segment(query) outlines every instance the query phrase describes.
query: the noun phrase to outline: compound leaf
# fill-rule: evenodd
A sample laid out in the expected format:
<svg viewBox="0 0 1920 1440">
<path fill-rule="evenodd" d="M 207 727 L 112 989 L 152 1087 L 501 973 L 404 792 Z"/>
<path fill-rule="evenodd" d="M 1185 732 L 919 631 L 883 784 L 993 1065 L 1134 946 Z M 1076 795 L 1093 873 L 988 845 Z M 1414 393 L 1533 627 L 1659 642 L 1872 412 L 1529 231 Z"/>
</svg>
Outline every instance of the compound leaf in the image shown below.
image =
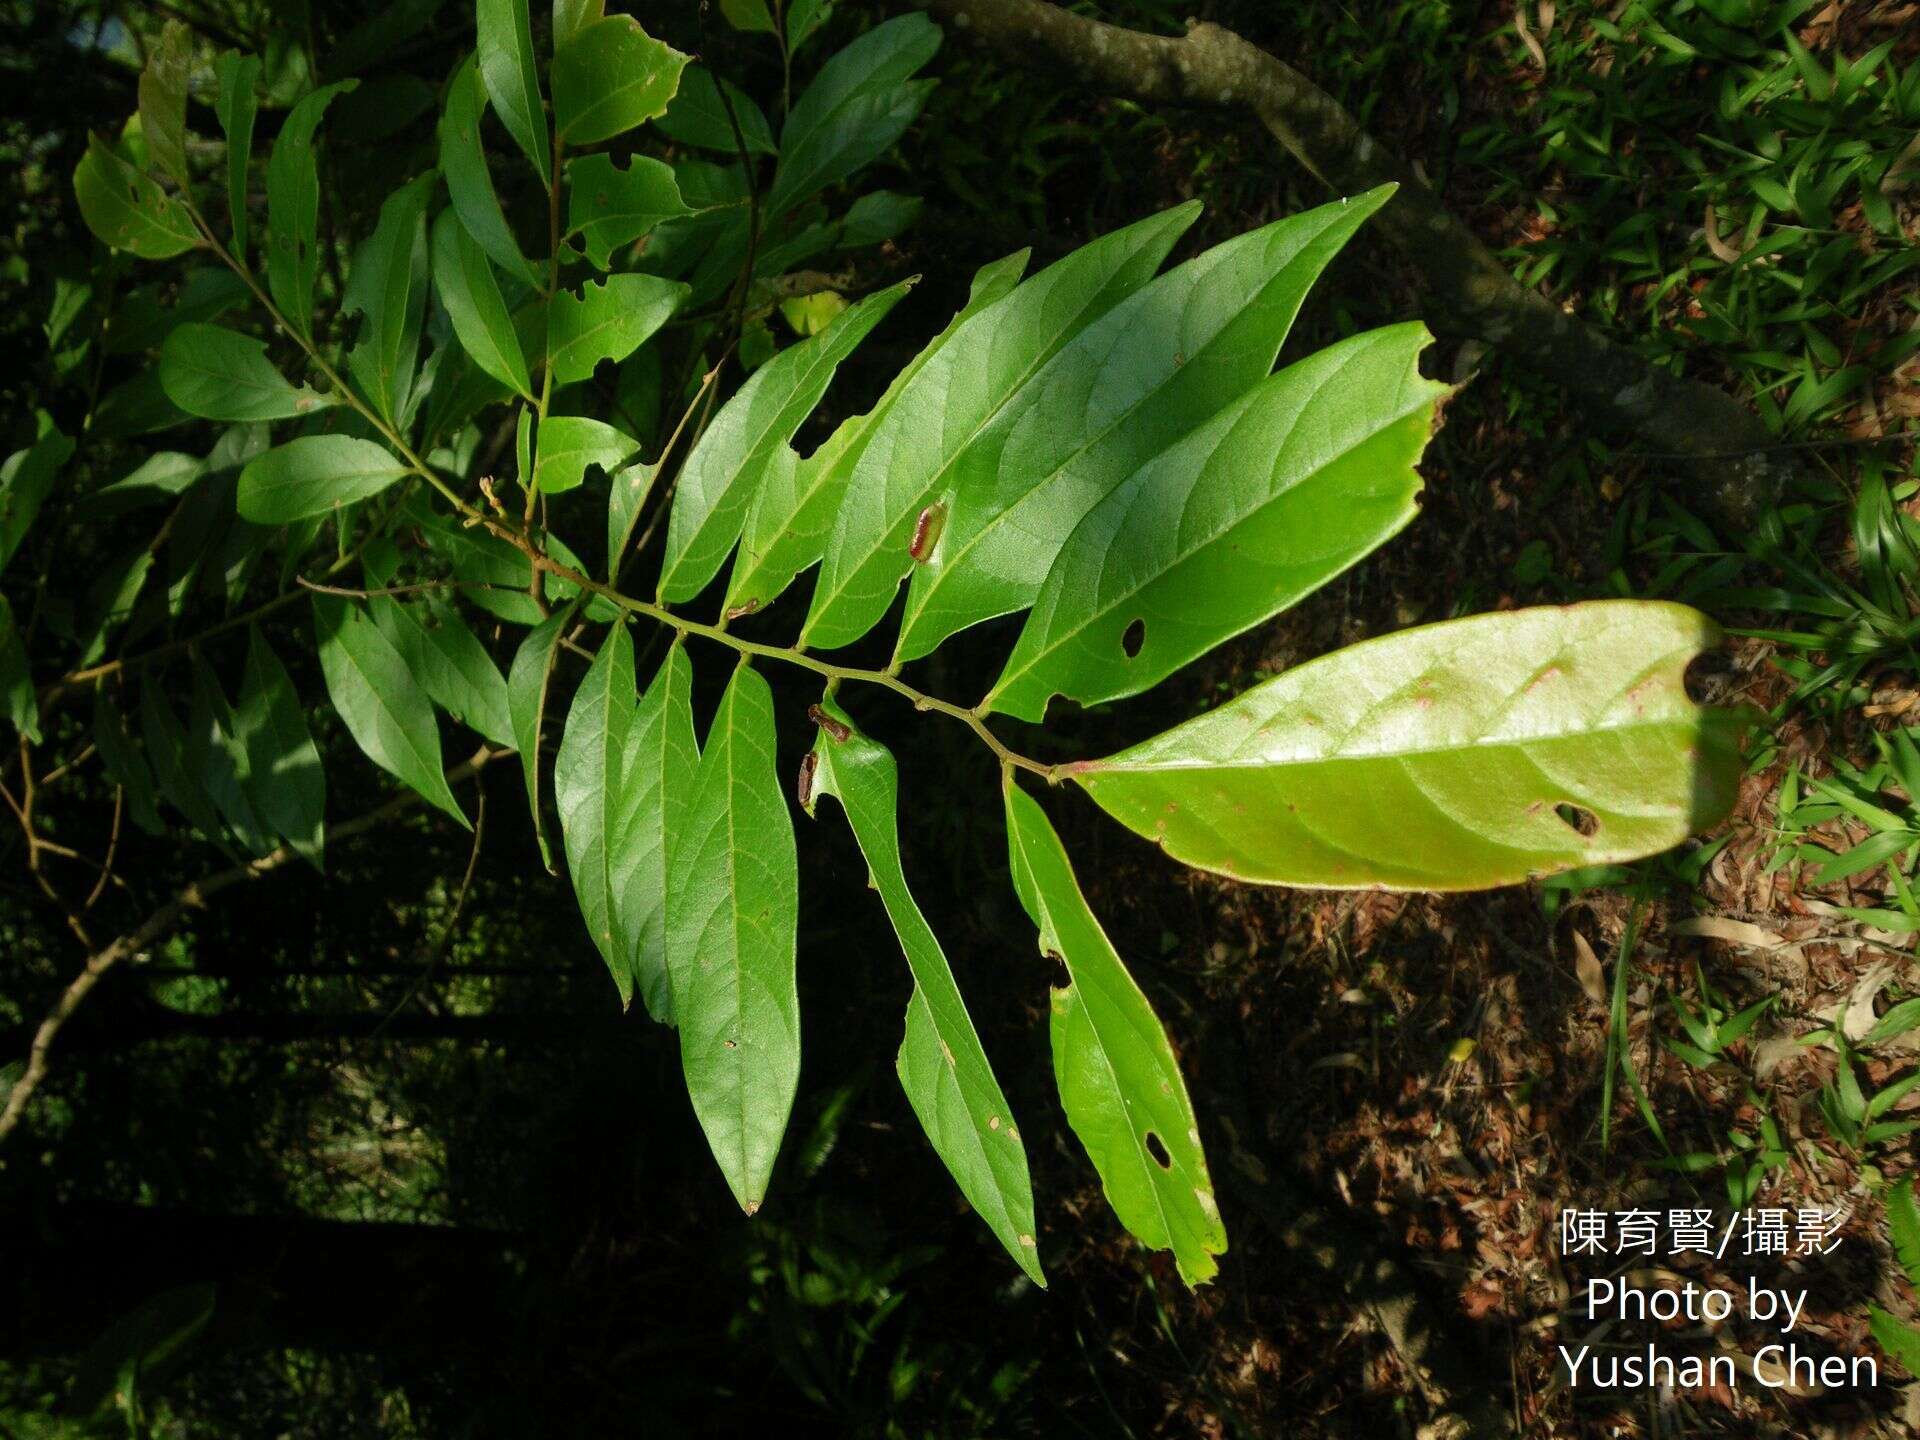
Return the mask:
<svg viewBox="0 0 1920 1440">
<path fill-rule="evenodd" d="M 1066 767 L 1101 808 L 1184 863 L 1247 881 L 1338 888 L 1461 890 L 1510 884 L 1569 867 L 1629 861 L 1670 847 L 1726 816 L 1740 775 L 1739 736 L 1747 722 L 1741 711 L 1701 708 L 1684 691 L 1686 663 L 1720 638 L 1710 620 L 1689 608 L 1661 602 L 1609 601 L 1488 614 L 1411 629 L 1346 648 L 1257 685 L 1226 705 L 1107 759 Z"/>
<path fill-rule="evenodd" d="M 1434 427 L 1445 385 L 1421 378 L 1416 359 L 1431 339 L 1423 325 L 1413 322 L 1356 335 L 1280 371 L 1137 470 L 1091 509 L 1071 534 L 1048 574 L 1006 667 L 985 701 L 987 709 L 1038 721 L 1055 693 L 1088 704 L 1137 694 L 1215 645 L 1290 606 L 1375 550 L 1414 518 L 1420 482 L 1415 466 Z"/>
<path fill-rule="evenodd" d="M 1025 1149 L 942 948 L 908 889 L 897 831 L 898 778 L 894 758 L 886 748 L 855 729 L 845 713 L 829 699 L 820 707 L 845 729 L 845 739 L 823 726 L 815 747 L 812 796 L 833 795 L 841 804 L 906 957 L 915 982 L 895 1068 L 922 1127 L 965 1196 L 1013 1258 L 1038 1285 L 1046 1284 L 1037 1254 L 1031 1185 Z"/>
<path fill-rule="evenodd" d="M 797 856 L 791 819 L 776 772 L 773 700 L 765 680 L 744 663 L 737 668 L 720 703 L 700 759 L 669 875 L 666 932 L 673 1011 L 680 1030 L 683 1068 L 696 1114 L 739 1205 L 751 1216 L 763 1201 L 796 1093 L 800 1061 L 800 1020 L 795 967 L 797 928 Z"/>
<path fill-rule="evenodd" d="M 1182 1278 L 1191 1286 L 1211 1279 L 1227 1240 L 1184 1080 L 1161 1024 L 1090 910 L 1072 872 L 1066 852 L 1038 803 L 1011 783 L 1006 791 L 1009 846 L 1015 888 L 1039 931 L 1040 952 L 1063 963 L 1069 980 L 1052 991 L 1050 1024 L 1056 1081 L 1068 1120 L 1093 1161 L 1110 1204 L 1126 1228 L 1149 1247 L 1172 1250 Z"/>
</svg>

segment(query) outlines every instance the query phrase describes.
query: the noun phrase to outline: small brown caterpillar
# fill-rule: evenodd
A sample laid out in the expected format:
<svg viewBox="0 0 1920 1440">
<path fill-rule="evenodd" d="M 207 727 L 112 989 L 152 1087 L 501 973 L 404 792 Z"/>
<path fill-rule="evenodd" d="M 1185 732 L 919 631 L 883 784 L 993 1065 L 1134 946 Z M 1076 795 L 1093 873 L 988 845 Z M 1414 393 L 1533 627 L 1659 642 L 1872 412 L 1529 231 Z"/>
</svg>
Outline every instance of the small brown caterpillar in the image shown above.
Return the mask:
<svg viewBox="0 0 1920 1440">
<path fill-rule="evenodd" d="M 908 549 L 911 559 L 917 563 L 924 562 L 937 542 L 943 526 L 946 509 L 944 502 L 936 502 L 922 510 L 917 518 Z"/>
<path fill-rule="evenodd" d="M 796 794 L 798 803 L 803 810 L 810 809 L 818 763 L 818 754 L 810 750 L 802 758 L 797 781 Z"/>
<path fill-rule="evenodd" d="M 817 705 L 809 706 L 808 717 L 817 727 L 825 730 L 836 743 L 843 743 L 851 737 L 851 730 L 847 725 L 834 718 Z"/>
</svg>

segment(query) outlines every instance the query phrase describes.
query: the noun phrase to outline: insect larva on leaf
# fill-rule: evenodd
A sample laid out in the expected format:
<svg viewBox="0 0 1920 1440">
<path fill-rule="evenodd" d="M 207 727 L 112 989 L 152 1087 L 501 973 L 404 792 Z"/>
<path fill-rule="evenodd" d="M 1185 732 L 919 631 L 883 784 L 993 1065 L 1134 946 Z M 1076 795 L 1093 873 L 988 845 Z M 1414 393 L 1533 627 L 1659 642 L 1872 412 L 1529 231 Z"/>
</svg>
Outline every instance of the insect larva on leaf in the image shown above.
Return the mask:
<svg viewBox="0 0 1920 1440">
<path fill-rule="evenodd" d="M 830 715 L 819 705 L 809 706 L 808 717 L 817 727 L 825 730 L 836 743 L 843 743 L 850 738 L 852 733 L 849 727 Z"/>
<path fill-rule="evenodd" d="M 937 542 L 943 525 L 946 509 L 944 502 L 935 502 L 922 510 L 917 518 L 908 549 L 910 556 L 915 563 L 925 562 Z"/>
<path fill-rule="evenodd" d="M 810 812 L 818 760 L 817 752 L 809 751 L 802 757 L 796 787 L 796 799 L 801 808 Z"/>
</svg>

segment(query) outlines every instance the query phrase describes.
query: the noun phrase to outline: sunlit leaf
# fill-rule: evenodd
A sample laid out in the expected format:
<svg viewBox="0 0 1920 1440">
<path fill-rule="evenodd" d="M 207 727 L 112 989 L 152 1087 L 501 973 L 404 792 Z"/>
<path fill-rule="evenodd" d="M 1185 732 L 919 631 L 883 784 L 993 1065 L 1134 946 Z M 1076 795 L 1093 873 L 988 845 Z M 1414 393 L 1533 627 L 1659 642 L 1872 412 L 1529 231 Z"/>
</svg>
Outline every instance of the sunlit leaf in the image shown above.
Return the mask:
<svg viewBox="0 0 1920 1440">
<path fill-rule="evenodd" d="M 610 875 L 616 912 L 615 930 L 625 946 L 627 967 L 651 1017 L 664 1024 L 676 1024 L 667 953 L 667 901 L 676 850 L 681 841 L 700 758 L 691 710 L 692 666 L 683 646 L 673 645 L 634 712 L 623 758 L 613 826 L 615 845 Z"/>
<path fill-rule="evenodd" d="M 1741 772 L 1739 738 L 1748 721 L 1743 712 L 1700 707 L 1685 694 L 1687 662 L 1719 641 L 1717 629 L 1697 611 L 1661 602 L 1611 601 L 1482 615 L 1408 630 L 1355 645 L 1266 680 L 1225 705 L 1108 759 L 1068 766 L 1068 773 L 1109 813 L 1184 863 L 1250 881 L 1300 886 L 1457 890 L 1516 883 L 1557 870 L 1635 859 L 1670 847 L 1726 816 Z"/>
<path fill-rule="evenodd" d="M 967 320 L 915 375 L 867 439 L 866 448 L 840 505 L 801 639 L 811 646 L 829 648 L 850 644 L 878 622 L 913 563 L 909 548 L 919 517 L 945 488 L 957 457 L 1054 354 L 1086 325 L 1151 279 L 1169 250 L 1200 212 L 1191 202 L 1109 234 L 1070 254 Z"/>
<path fill-rule="evenodd" d="M 752 610 L 770 605 L 800 573 L 821 559 L 847 486 L 873 434 L 915 376 L 968 319 L 1011 292 L 1022 274 L 1029 253 L 1023 250 L 983 267 L 975 276 L 968 301 L 941 333 L 896 374 L 878 403 L 866 413 L 846 419 L 826 441 L 804 460 L 797 460 L 791 482 L 777 483 L 772 475 L 757 487 L 744 527 L 741 546 L 729 582 L 726 605 L 729 610 Z"/>
<path fill-rule="evenodd" d="M 534 471 L 535 486 L 543 492 L 558 493 L 580 485 L 589 465 L 597 465 L 611 475 L 637 451 L 639 443 L 603 422 L 584 417 L 551 416 L 539 426 L 537 458 Z"/>
<path fill-rule="evenodd" d="M 418 355 L 428 281 L 425 212 L 439 177 L 433 171 L 410 182 L 385 199 L 374 234 L 356 251 L 342 306 L 342 314 L 362 316 L 362 339 L 348 356 L 348 371 L 364 396 L 389 424 L 399 428 L 408 409 Z"/>
<path fill-rule="evenodd" d="M 439 732 L 431 702 L 409 672 L 402 656 L 364 613 L 339 598 L 315 594 L 313 608 L 321 666 L 334 707 L 364 754 L 468 829 L 472 828 L 444 778 Z"/>
<path fill-rule="evenodd" d="M 607 140 L 664 113 L 674 96 L 688 57 L 648 35 L 634 17 L 616 14 L 583 26 L 556 52 L 552 65 L 555 122 L 561 139 L 569 146 L 581 147 Z"/>
<path fill-rule="evenodd" d="M 237 498 L 240 515 L 258 524 L 275 525 L 329 513 L 340 506 L 380 493 L 410 472 L 383 445 L 340 434 L 299 437 L 264 453 L 247 464 L 240 474 Z"/>
<path fill-rule="evenodd" d="M 596 154 L 569 161 L 566 168 L 569 186 L 568 234 L 579 236 L 588 259 L 601 270 L 610 268 L 613 253 L 645 235 L 663 220 L 692 213 L 682 199 L 671 166 L 645 156 L 632 156 L 623 170 L 607 154 Z"/>
<path fill-rule="evenodd" d="M 661 595 L 670 602 L 693 598 L 716 576 L 740 535 L 758 491 L 776 487 L 787 503 L 767 502 L 770 523 L 780 528 L 794 516 L 800 498 L 793 485 L 797 458 L 788 442 L 823 396 L 839 365 L 907 292 L 913 281 L 904 281 L 870 296 L 844 313 L 820 335 L 786 349 L 755 372 L 715 416 L 681 470 L 670 516 L 660 584 Z"/>
<path fill-rule="evenodd" d="M 261 421 L 297 417 L 338 403 L 338 398 L 290 383 L 268 360 L 264 342 L 211 324 L 185 324 L 172 331 L 162 345 L 159 362 L 160 383 L 169 400 L 190 415 L 222 421 Z"/>
<path fill-rule="evenodd" d="M 744 664 L 736 669 L 707 735 L 668 880 L 666 931 L 673 1009 L 680 1032 L 683 1068 L 695 1112 L 737 1202 L 750 1215 L 762 1204 L 796 1093 L 800 1062 L 800 1020 L 795 968 L 797 929 L 797 856 L 790 814 L 776 770 L 772 695 L 764 679 Z"/>
<path fill-rule="evenodd" d="M 895 761 L 887 749 L 855 729 L 844 711 L 828 700 L 821 708 L 847 730 L 844 739 L 823 726 L 813 752 L 812 801 L 829 794 L 840 801 L 915 979 L 895 1068 L 921 1125 L 966 1198 L 1021 1268 L 1038 1284 L 1045 1284 L 1037 1253 L 1031 1185 L 1024 1146 L 941 947 L 907 887 L 897 829 L 898 781 Z"/>
<path fill-rule="evenodd" d="M 1213 1277 L 1228 1243 L 1183 1077 L 1161 1024 L 1083 898 L 1064 849 L 1038 803 L 1010 783 L 1006 791 L 1008 841 L 1015 888 L 1039 931 L 1040 952 L 1064 964 L 1068 982 L 1051 990 L 1051 1035 L 1056 1081 L 1067 1118 L 1098 1172 L 1109 1202 L 1124 1225 L 1148 1247 L 1173 1250 L 1182 1279 L 1194 1286 Z"/>
<path fill-rule="evenodd" d="M 951 473 L 941 536 L 913 568 L 896 654 L 902 660 L 921 657 L 958 629 L 1031 605 L 1072 530 L 1094 505 L 1172 444 L 1265 378 L 1311 285 L 1356 230 L 1393 192 L 1385 186 L 1357 199 L 1322 206 L 1214 247 L 1136 291 L 1074 337 L 962 453 Z"/>
<path fill-rule="evenodd" d="M 463 349 L 479 368 L 532 402 L 535 397 L 523 350 L 487 254 L 451 208 L 437 217 L 432 229 L 433 280 Z"/>
<path fill-rule="evenodd" d="M 578 293 L 564 289 L 555 294 L 547 318 L 547 353 L 556 384 L 566 384 L 590 378 L 601 360 L 623 361 L 660 328 L 687 297 L 687 286 L 651 275 L 625 272 L 585 283 Z"/>
<path fill-rule="evenodd" d="M 572 885 L 589 934 L 611 973 L 624 1005 L 631 1003 L 635 980 L 621 935 L 612 876 L 621 838 L 614 829 L 620 809 L 621 776 L 636 702 L 633 639 L 624 622 L 612 626 L 573 698 L 554 765 L 554 793 Z"/>
<path fill-rule="evenodd" d="M 992 710 L 1038 721 L 1055 693 L 1088 704 L 1138 693 L 1224 640 L 1287 608 L 1372 552 L 1414 519 L 1421 482 L 1416 469 L 1447 387 L 1420 376 L 1417 359 L 1431 338 L 1415 323 L 1378 329 L 1337 343 L 1279 372 L 1129 475 L 1080 520 L 1048 573 L 1007 665 L 984 703 Z"/>
<path fill-rule="evenodd" d="M 610 474 L 607 541 L 607 578 L 610 584 L 616 582 L 642 508 L 651 492 L 660 472 L 657 465 L 635 463 Z"/>
</svg>

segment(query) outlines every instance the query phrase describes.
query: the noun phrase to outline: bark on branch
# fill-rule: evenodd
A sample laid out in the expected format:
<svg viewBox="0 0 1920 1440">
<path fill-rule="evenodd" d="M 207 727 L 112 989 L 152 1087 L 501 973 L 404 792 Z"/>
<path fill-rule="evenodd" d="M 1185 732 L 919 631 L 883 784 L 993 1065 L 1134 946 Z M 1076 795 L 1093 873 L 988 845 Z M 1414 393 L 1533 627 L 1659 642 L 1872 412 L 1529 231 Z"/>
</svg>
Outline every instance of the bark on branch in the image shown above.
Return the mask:
<svg viewBox="0 0 1920 1440">
<path fill-rule="evenodd" d="M 0 1143 L 4 1142 L 23 1119 L 27 1103 L 49 1072 L 52 1047 L 61 1030 L 105 975 L 127 958 L 143 952 L 175 928 L 192 911 L 204 908 L 213 896 L 236 885 L 270 874 L 296 857 L 291 847 L 283 846 L 267 855 L 214 873 L 192 883 L 147 917 L 140 925 L 89 956 L 80 974 L 69 984 L 35 1031 L 25 1069 L 0 1110 Z M 341 840 L 372 828 L 420 802 L 417 796 L 408 793 L 329 830 L 329 840 Z M 474 775 L 501 752 L 482 747 L 467 761 L 447 772 L 449 784 Z"/>
<path fill-rule="evenodd" d="M 1000 48 L 1018 63 L 1068 71 L 1096 88 L 1142 101 L 1252 113 L 1301 164 L 1335 191 L 1351 195 L 1391 181 L 1401 188 L 1371 223 L 1411 260 L 1425 282 L 1432 327 L 1443 334 L 1478 338 L 1575 395 L 1602 420 L 1642 437 L 1656 453 L 1683 458 L 1703 487 L 1707 506 L 1729 524 L 1745 527 L 1779 492 L 1792 466 L 1758 417 L 1722 390 L 1660 370 L 1636 351 L 1611 341 L 1513 279 L 1497 257 L 1451 214 L 1405 162 L 1382 147 L 1337 102 L 1284 62 L 1219 26 L 1195 22 L 1183 37 L 1158 37 L 1087 19 L 1040 0 L 912 0 L 950 23 L 954 30 Z"/>
</svg>

